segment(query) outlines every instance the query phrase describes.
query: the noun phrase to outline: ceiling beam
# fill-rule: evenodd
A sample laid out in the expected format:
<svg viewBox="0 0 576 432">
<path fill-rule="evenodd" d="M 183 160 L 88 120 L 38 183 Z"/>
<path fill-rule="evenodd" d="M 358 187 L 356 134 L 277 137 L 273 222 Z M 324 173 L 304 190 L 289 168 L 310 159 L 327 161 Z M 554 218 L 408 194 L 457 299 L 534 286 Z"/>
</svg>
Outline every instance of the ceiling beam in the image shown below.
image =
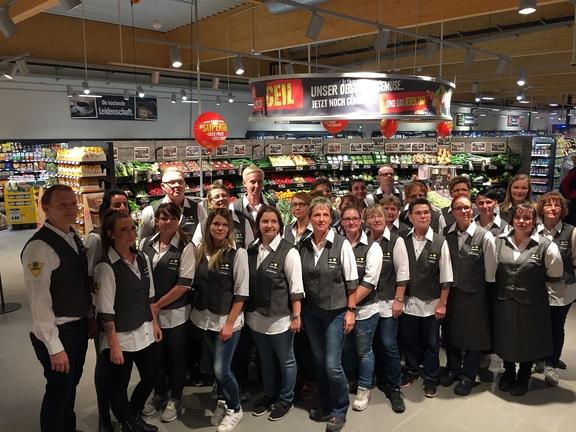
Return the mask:
<svg viewBox="0 0 576 432">
<path fill-rule="evenodd" d="M 32 17 L 49 10 L 59 5 L 59 0 L 17 0 L 10 8 L 10 14 L 14 22 L 17 24 Z"/>
</svg>

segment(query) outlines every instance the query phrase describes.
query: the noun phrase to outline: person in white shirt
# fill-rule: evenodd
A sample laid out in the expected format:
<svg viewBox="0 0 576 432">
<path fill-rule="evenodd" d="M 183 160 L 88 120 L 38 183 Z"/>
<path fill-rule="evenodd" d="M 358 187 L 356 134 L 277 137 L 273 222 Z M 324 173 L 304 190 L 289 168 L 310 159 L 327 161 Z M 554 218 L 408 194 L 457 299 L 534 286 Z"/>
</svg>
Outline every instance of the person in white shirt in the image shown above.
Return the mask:
<svg viewBox="0 0 576 432">
<path fill-rule="evenodd" d="M 75 192 L 68 186 L 56 185 L 45 190 L 41 200 L 41 206 L 47 218 L 42 228 L 34 234 L 23 249 L 21 257 L 26 293 L 29 301 L 33 324 L 30 338 L 37 357 L 43 368 L 46 384 L 40 415 L 40 428 L 41 432 L 74 431 L 76 427 L 76 416 L 74 410 L 76 389 L 81 377 L 89 338 L 95 333 L 95 325 L 89 325 L 89 321 L 94 322 L 88 264 L 86 253 L 78 235 L 71 226 L 75 223 L 78 209 Z"/>
<path fill-rule="evenodd" d="M 101 334 L 100 348 L 109 362 L 110 380 L 108 387 L 112 411 L 120 423 L 123 432 L 142 431 L 153 432 L 158 428 L 143 421 L 141 412 L 148 397 L 157 385 L 159 360 L 157 343 L 163 338 L 152 305 L 155 294 L 151 265 L 147 257 L 135 249 L 136 239 L 136 226 L 131 216 L 120 212 L 109 212 L 102 221 L 102 246 L 103 256 L 101 261 L 94 270 L 94 279 L 97 295 L 97 313 L 105 333 Z M 136 363 L 140 376 L 140 381 L 136 386 L 129 401 L 127 392 L 132 370 L 133 363 Z"/>
<path fill-rule="evenodd" d="M 413 224 L 410 217 L 409 210 L 410 203 L 417 199 L 426 199 L 429 189 L 427 184 L 421 180 L 413 180 L 404 187 L 404 191 L 406 204 L 399 217 L 400 221 L 411 227 Z M 446 222 L 441 210 L 431 206 L 431 217 L 430 226 L 434 232 L 441 234 L 446 226 Z"/>
<path fill-rule="evenodd" d="M 508 223 L 500 217 L 497 207 L 498 206 L 497 195 L 494 191 L 489 190 L 485 190 L 478 193 L 475 200 L 475 205 L 478 210 L 478 214 L 474 218 L 477 224 L 489 231 L 496 237 L 503 233 L 508 227 Z"/>
<path fill-rule="evenodd" d="M 235 249 L 232 215 L 228 209 L 218 208 L 209 213 L 202 241 L 197 250 L 196 261 L 197 265 L 194 283 L 195 297 L 190 320 L 199 328 L 206 331 L 207 345 L 213 357 L 213 368 L 217 384 L 218 402 L 210 422 L 218 428 L 218 432 L 227 432 L 233 430 L 242 419 L 243 413 L 240 403 L 240 396 L 238 383 L 231 369 L 231 364 L 240 336 L 244 321 L 243 306 L 249 295 L 249 276 L 247 252 L 242 248 Z"/>
<path fill-rule="evenodd" d="M 169 422 L 177 418 L 182 408 L 182 393 L 185 381 L 187 364 L 188 320 L 191 311 L 192 295 L 191 289 L 196 265 L 195 248 L 179 225 L 181 209 L 173 203 L 160 204 L 156 212 L 156 234 L 141 241 L 140 249 L 149 259 L 152 265 L 155 290 L 155 300 L 152 306 L 163 334 L 160 349 L 163 358 L 160 371 L 160 387 L 156 388 L 154 396 L 143 412 L 144 415 L 151 415 L 157 410 L 164 406 L 162 414 L 160 418 L 162 422 Z"/>
<path fill-rule="evenodd" d="M 276 208 L 269 206 L 262 206 L 256 217 L 256 240 L 248 249 L 248 257 L 250 272 L 250 297 L 246 305 L 246 321 L 252 332 L 253 339 L 260 356 L 264 392 L 264 396 L 254 407 L 253 416 L 262 416 L 270 411 L 269 420 L 273 421 L 282 420 L 294 407 L 294 390 L 297 373 L 297 366 L 293 348 L 294 334 L 299 332 L 301 327 L 301 300 L 304 296 L 300 255 L 291 243 L 283 239 L 280 234 L 283 229 L 281 215 Z M 277 382 L 278 371 L 281 377 L 280 386 Z"/>
<path fill-rule="evenodd" d="M 387 195 L 377 203 L 381 206 L 385 216 L 385 226 L 392 232 L 401 236 L 407 234 L 410 229 L 410 226 L 403 222 L 401 222 L 399 218 L 402 207 L 401 201 L 394 195 Z"/>
<path fill-rule="evenodd" d="M 283 238 L 291 243 L 295 245 L 302 239 L 307 237 L 312 231 L 312 227 L 309 221 L 309 212 L 308 212 L 311 199 L 310 194 L 303 192 L 297 192 L 291 199 L 290 208 L 291 206 L 291 213 L 294 219 L 292 222 L 284 227 Z"/>
<path fill-rule="evenodd" d="M 254 165 L 252 165 L 245 168 L 242 173 L 242 182 L 246 190 L 245 194 L 237 199 L 234 203 L 230 204 L 230 210 L 243 215 L 254 225 L 257 212 L 262 205 L 268 205 L 275 206 L 275 202 L 272 200 L 267 198 L 263 195 L 264 181 L 265 175 L 263 170 Z"/>
<path fill-rule="evenodd" d="M 394 186 L 395 178 L 395 172 L 391 165 L 382 165 L 378 171 L 378 178 L 377 178 L 379 186 L 377 190 L 373 193 L 366 196 L 366 204 L 369 205 L 379 203 L 381 199 L 388 195 L 395 195 L 402 203 L 402 195 L 401 191 Z"/>
</svg>

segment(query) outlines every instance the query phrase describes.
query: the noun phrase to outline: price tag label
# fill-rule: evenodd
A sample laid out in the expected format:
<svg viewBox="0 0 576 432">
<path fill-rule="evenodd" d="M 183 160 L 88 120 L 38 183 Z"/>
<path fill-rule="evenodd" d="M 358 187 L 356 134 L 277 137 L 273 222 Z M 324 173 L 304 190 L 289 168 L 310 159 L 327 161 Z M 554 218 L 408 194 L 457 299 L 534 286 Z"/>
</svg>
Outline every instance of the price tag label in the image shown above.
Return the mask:
<svg viewBox="0 0 576 432">
<path fill-rule="evenodd" d="M 304 167 L 302 166 L 296 166 L 296 171 L 303 171 Z"/>
<path fill-rule="evenodd" d="M 282 167 L 275 167 L 275 170 L 278 171 L 282 171 L 285 169 Z"/>
<path fill-rule="evenodd" d="M 199 153 L 199 147 L 197 146 L 186 146 L 185 151 L 186 158 L 193 158 L 198 157 Z"/>
<path fill-rule="evenodd" d="M 163 158 L 166 159 L 176 159 L 177 157 L 177 146 L 164 146 L 162 150 Z"/>
<path fill-rule="evenodd" d="M 134 159 L 137 160 L 149 160 L 150 158 L 150 147 L 134 147 L 133 154 Z"/>
<path fill-rule="evenodd" d="M 220 176 L 224 175 L 224 171 L 222 170 L 217 170 L 216 173 L 216 175 Z"/>
</svg>

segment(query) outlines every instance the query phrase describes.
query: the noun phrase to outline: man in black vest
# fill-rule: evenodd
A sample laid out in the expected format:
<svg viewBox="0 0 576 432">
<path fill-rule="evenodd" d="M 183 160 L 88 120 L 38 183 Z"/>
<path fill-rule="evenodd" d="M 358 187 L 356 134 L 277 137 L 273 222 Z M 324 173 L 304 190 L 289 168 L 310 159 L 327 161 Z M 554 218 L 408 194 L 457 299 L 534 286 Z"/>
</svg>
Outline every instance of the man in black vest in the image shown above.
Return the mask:
<svg viewBox="0 0 576 432">
<path fill-rule="evenodd" d="M 47 382 L 40 415 L 41 432 L 74 432 L 76 428 L 76 417 L 74 411 L 76 388 L 82 375 L 90 329 L 95 330 L 90 290 L 87 257 L 80 238 L 70 226 L 76 222 L 77 208 L 76 195 L 69 186 L 56 185 L 47 189 L 41 199 L 42 208 L 47 218 L 44 225 L 27 243 L 21 255 L 26 291 L 29 300 L 33 323 L 33 330 L 30 335 L 35 354 L 42 365 Z"/>
<path fill-rule="evenodd" d="M 382 165 L 378 171 L 378 180 L 379 186 L 377 190 L 373 193 L 367 195 L 365 199 L 367 206 L 375 203 L 379 203 L 382 198 L 389 195 L 395 195 L 402 203 L 402 194 L 400 190 L 394 186 L 394 182 L 395 172 L 393 168 L 389 165 Z"/>
<path fill-rule="evenodd" d="M 186 184 L 182 172 L 175 169 L 168 169 L 163 173 L 161 187 L 166 195 L 162 200 L 157 200 L 143 210 L 141 216 L 141 220 L 139 236 L 140 239 L 151 236 L 154 232 L 155 224 L 155 219 L 154 215 L 156 210 L 161 203 L 173 203 L 179 206 L 182 210 L 182 215 L 180 223 L 183 230 L 191 239 L 194 234 L 197 225 L 207 218 L 207 213 L 203 206 L 198 204 L 185 196 Z"/>
<path fill-rule="evenodd" d="M 270 205 L 275 207 L 275 202 L 266 198 L 263 194 L 264 180 L 264 174 L 263 170 L 254 165 L 252 165 L 245 168 L 242 173 L 243 185 L 245 187 L 246 191 L 245 195 L 241 196 L 232 204 L 230 204 L 230 210 L 243 214 L 253 225 L 255 222 L 256 216 L 259 209 L 262 205 Z"/>
</svg>

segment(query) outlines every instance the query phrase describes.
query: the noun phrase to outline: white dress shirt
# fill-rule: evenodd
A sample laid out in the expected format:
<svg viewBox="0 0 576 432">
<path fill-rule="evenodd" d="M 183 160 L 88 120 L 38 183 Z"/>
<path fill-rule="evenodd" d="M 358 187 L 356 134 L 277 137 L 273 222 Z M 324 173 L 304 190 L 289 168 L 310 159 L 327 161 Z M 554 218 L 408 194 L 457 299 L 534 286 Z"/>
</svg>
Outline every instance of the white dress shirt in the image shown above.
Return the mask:
<svg viewBox="0 0 576 432">
<path fill-rule="evenodd" d="M 362 286 L 376 291 L 382 266 L 383 254 L 382 249 L 377 242 L 373 242 L 367 252 L 365 263 L 365 273 L 363 279 L 358 281 L 358 286 Z M 361 306 L 357 306 L 357 311 L 356 320 L 366 320 L 379 312 L 379 308 L 378 301 L 371 304 Z M 369 243 L 368 238 L 365 232 L 361 231 L 360 239 L 357 241 L 361 244 L 368 245 Z"/>
<path fill-rule="evenodd" d="M 393 262 L 396 274 L 396 284 L 402 283 L 405 284 L 409 282 L 410 276 L 409 259 L 404 240 L 402 237 L 398 237 L 392 252 L 393 258 Z M 381 318 L 389 318 L 393 316 L 392 311 L 392 307 L 394 300 L 379 300 L 379 313 Z M 386 227 L 382 236 L 388 240 L 390 240 L 391 233 L 388 227 Z"/>
</svg>

